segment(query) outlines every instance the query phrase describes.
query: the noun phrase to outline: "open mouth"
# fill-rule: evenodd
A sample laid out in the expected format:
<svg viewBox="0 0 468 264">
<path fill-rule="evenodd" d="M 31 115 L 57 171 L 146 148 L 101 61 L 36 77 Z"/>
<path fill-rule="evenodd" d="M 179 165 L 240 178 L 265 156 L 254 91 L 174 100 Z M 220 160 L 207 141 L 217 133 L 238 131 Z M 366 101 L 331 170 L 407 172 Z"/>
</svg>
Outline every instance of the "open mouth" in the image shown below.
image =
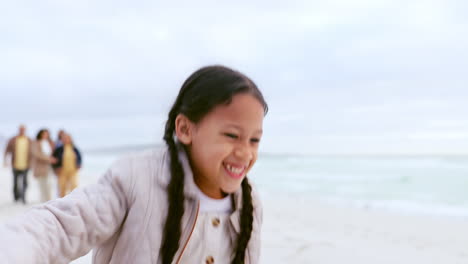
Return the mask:
<svg viewBox="0 0 468 264">
<path fill-rule="evenodd" d="M 228 174 L 229 175 L 234 178 L 237 179 L 242 178 L 246 169 L 246 166 L 241 166 L 227 163 L 223 163 L 223 166 Z"/>
</svg>

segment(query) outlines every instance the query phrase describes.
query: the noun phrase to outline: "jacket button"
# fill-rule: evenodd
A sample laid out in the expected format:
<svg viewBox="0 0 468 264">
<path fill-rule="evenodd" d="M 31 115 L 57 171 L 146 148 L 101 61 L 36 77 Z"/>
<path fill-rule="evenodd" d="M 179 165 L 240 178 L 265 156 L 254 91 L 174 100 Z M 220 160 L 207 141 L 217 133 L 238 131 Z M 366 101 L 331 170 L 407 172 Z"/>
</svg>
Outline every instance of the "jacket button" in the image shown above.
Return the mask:
<svg viewBox="0 0 468 264">
<path fill-rule="evenodd" d="M 215 227 L 219 226 L 220 222 L 220 219 L 218 218 L 213 218 L 212 221 L 212 225 Z"/>
<path fill-rule="evenodd" d="M 206 264 L 213 264 L 214 262 L 214 258 L 212 256 L 208 256 L 206 259 Z"/>
</svg>

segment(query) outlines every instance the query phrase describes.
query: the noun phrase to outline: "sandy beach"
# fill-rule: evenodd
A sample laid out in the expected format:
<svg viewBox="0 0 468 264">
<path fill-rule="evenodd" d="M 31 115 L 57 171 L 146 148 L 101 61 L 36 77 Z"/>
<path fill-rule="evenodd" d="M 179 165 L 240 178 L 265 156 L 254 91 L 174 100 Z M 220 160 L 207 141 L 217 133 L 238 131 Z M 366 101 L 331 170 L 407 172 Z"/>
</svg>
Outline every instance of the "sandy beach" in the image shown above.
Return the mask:
<svg viewBox="0 0 468 264">
<path fill-rule="evenodd" d="M 464 264 L 468 263 L 468 219 L 462 218 L 412 214 L 374 209 L 343 207 L 332 205 L 310 198 L 300 196 L 262 193 L 264 208 L 264 219 L 262 252 L 261 263 L 318 263 L 322 264 L 355 263 L 366 264 L 385 263 Z M 26 211 L 31 206 L 37 203 L 38 192 L 35 180 L 30 176 L 28 197 L 29 205 L 13 204 L 11 196 L 11 174 L 8 168 L 0 168 L 0 223 Z M 72 263 L 91 263 L 91 253 Z"/>
<path fill-rule="evenodd" d="M 263 239 L 262 263 L 318 263 L 322 264 L 357 263 L 435 263 L 439 264 L 448 263 L 468 263 L 468 219 L 460 219 L 446 218 L 423 215 L 410 215 L 401 213 L 355 208 L 345 208 L 327 204 L 301 197 L 292 197 L 278 196 L 274 197 L 264 197 L 265 209 Z"/>
</svg>

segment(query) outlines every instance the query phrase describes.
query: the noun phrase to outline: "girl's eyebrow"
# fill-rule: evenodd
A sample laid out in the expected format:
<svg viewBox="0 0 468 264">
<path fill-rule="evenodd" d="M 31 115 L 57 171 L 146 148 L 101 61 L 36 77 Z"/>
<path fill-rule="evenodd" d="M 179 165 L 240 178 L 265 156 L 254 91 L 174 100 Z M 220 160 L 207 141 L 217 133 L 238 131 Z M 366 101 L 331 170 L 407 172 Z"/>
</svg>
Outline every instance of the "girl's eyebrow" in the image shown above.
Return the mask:
<svg viewBox="0 0 468 264">
<path fill-rule="evenodd" d="M 242 127 L 236 124 L 229 124 L 225 125 L 227 127 L 225 128 L 230 128 L 230 127 L 238 130 L 243 131 Z M 263 130 L 262 129 L 258 129 L 253 132 L 255 133 L 262 134 L 263 132 Z"/>
</svg>

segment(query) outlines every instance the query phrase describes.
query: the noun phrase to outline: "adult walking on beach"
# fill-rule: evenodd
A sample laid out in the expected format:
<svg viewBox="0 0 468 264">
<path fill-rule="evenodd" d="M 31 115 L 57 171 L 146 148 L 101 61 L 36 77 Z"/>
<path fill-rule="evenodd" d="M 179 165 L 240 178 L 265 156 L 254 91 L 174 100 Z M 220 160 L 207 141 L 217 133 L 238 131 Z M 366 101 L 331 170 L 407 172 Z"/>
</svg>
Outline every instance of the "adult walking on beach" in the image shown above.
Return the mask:
<svg viewBox="0 0 468 264">
<path fill-rule="evenodd" d="M 55 148 L 57 148 L 63 146 L 63 137 L 65 133 L 66 132 L 63 129 L 59 130 L 55 144 Z"/>
<path fill-rule="evenodd" d="M 34 177 L 38 180 L 40 192 L 40 202 L 46 202 L 52 198 L 51 191 L 51 175 L 50 177 L 52 171 L 51 164 L 56 163 L 57 159 L 51 156 L 54 149 L 54 144 L 50 138 L 50 135 L 48 129 L 41 129 L 38 133 L 35 140 L 33 144 L 33 173 Z"/>
<path fill-rule="evenodd" d="M 53 166 L 58 176 L 59 196 L 63 197 L 74 189 L 78 186 L 78 172 L 81 167 L 82 160 L 80 151 L 75 147 L 71 138 L 69 134 L 65 133 L 62 138 L 63 145 L 55 149 L 52 156 L 58 160 Z"/>
<path fill-rule="evenodd" d="M 30 167 L 32 154 L 32 143 L 31 139 L 27 137 L 25 132 L 27 128 L 23 125 L 19 126 L 18 134 L 9 140 L 6 147 L 4 154 L 4 166 L 7 167 L 7 156 L 11 153 L 11 163 L 13 174 L 13 189 L 14 201 L 16 202 L 20 200 L 25 204 L 26 202 L 25 195 L 27 187 L 27 174 Z"/>
</svg>

